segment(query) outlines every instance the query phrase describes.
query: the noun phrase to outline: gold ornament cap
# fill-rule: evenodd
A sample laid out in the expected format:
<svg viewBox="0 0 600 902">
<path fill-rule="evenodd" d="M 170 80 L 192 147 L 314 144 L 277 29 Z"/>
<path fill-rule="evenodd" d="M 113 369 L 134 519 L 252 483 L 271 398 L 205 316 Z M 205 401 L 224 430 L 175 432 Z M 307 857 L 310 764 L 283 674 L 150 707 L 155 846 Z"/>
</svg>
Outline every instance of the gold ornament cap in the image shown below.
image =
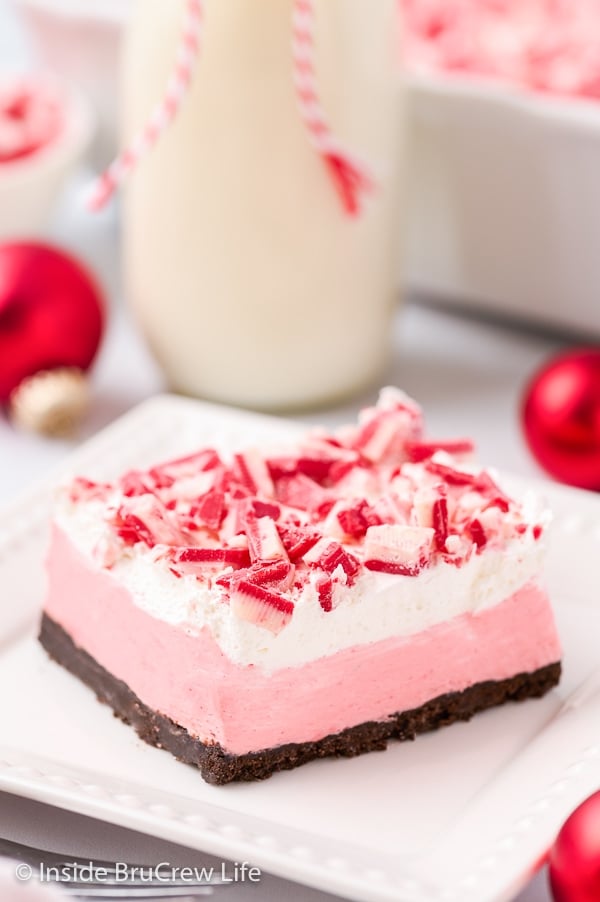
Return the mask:
<svg viewBox="0 0 600 902">
<path fill-rule="evenodd" d="M 89 391 L 87 379 L 83 371 L 77 368 L 64 367 L 40 372 L 24 380 L 13 392 L 10 398 L 10 411 L 13 421 L 24 429 L 52 437 L 68 437 L 72 435 L 89 406 Z"/>
</svg>

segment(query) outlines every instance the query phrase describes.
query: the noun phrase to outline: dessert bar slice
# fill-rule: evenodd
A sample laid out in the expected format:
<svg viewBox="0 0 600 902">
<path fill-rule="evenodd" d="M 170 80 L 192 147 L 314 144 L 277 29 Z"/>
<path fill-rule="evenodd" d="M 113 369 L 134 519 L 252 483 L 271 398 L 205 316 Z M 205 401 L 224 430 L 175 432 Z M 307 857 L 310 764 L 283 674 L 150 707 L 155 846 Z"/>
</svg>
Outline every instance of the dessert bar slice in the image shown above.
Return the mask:
<svg viewBox="0 0 600 902">
<path fill-rule="evenodd" d="M 469 440 L 432 441 L 424 438 L 420 407 L 396 389 L 384 389 L 376 406 L 362 412 L 357 424 L 334 432 L 310 431 L 292 447 L 248 449 L 229 454 L 212 447 L 143 471 L 132 470 L 109 484 L 78 478 L 63 488 L 57 502 L 48 561 L 49 586 L 39 638 L 49 654 L 86 684 L 145 740 L 196 766 L 211 783 L 258 779 L 327 755 L 350 756 L 385 747 L 390 738 L 407 739 L 503 702 L 541 696 L 559 681 L 561 651 L 550 606 L 541 578 L 546 517 L 531 501 L 510 498 L 490 473 L 473 462 L 473 447 Z"/>
</svg>

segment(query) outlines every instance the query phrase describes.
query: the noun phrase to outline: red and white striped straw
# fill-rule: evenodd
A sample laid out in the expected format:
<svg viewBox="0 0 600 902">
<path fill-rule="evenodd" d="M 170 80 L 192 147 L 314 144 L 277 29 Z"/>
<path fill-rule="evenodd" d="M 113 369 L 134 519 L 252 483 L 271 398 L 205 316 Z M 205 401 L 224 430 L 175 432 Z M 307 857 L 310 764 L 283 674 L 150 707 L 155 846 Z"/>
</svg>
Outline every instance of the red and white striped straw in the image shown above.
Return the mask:
<svg viewBox="0 0 600 902">
<path fill-rule="evenodd" d="M 345 210 L 351 216 L 360 215 L 362 195 L 373 188 L 373 181 L 365 168 L 338 145 L 327 123 L 319 101 L 314 59 L 314 13 L 312 0 L 294 0 L 292 38 L 294 77 L 301 116 L 313 145 L 322 158 L 339 193 Z M 154 147 L 177 115 L 189 90 L 200 53 L 204 26 L 204 0 L 187 0 L 185 19 L 175 65 L 164 96 L 153 112 L 145 126 L 129 145 L 97 180 L 93 186 L 89 204 L 92 210 L 98 210 L 107 204 L 124 181 Z"/>
<path fill-rule="evenodd" d="M 301 115 L 313 145 L 322 158 L 339 193 L 345 210 L 351 216 L 360 215 L 362 195 L 373 188 L 373 180 L 364 165 L 352 159 L 347 151 L 343 150 L 334 137 L 327 122 L 319 100 L 315 62 L 314 17 L 313 0 L 294 0 L 293 17 L 293 36 L 292 47 L 295 85 Z"/>
</svg>

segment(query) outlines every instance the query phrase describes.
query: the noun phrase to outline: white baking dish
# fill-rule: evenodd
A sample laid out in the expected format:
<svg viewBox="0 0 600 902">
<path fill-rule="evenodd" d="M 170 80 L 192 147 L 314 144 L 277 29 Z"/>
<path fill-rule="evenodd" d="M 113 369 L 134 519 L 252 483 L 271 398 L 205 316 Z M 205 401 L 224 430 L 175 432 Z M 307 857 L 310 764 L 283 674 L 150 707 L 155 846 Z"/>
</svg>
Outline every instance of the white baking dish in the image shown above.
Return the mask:
<svg viewBox="0 0 600 902">
<path fill-rule="evenodd" d="M 504 85 L 430 77 L 412 78 L 408 228 L 408 279 L 412 290 L 441 302 L 468 306 L 551 326 L 600 335 L 600 103 L 544 98 Z"/>
<path fill-rule="evenodd" d="M 46 74 L 39 74 L 40 79 L 48 79 L 48 85 L 53 84 L 53 94 L 60 98 L 63 106 L 64 121 L 59 132 L 51 141 L 25 157 L 0 165 L 0 241 L 12 239 L 37 237 L 44 232 L 63 190 L 84 156 L 94 133 L 94 117 L 87 99 L 76 89 L 69 84 L 54 78 L 51 83 Z M 2 77 L 10 80 L 8 73 L 2 73 Z"/>
<path fill-rule="evenodd" d="M 93 149 L 93 161 L 97 167 L 105 165 L 111 158 L 117 146 L 118 93 L 117 89 L 121 36 L 132 4 L 130 0 L 16 0 L 15 5 L 22 14 L 41 62 L 49 69 L 58 73 L 77 85 L 88 95 L 94 106 L 98 122 Z"/>
</svg>

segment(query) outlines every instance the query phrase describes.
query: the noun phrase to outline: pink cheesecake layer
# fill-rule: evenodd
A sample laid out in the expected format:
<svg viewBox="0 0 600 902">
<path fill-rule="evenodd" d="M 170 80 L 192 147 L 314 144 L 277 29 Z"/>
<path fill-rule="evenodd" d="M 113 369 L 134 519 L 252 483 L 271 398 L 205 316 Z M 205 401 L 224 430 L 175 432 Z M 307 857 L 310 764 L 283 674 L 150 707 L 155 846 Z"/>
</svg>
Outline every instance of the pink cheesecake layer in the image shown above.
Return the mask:
<svg viewBox="0 0 600 902">
<path fill-rule="evenodd" d="M 269 674 L 257 667 L 236 665 L 223 653 L 206 628 L 198 636 L 154 618 L 135 605 L 129 592 L 107 571 L 96 570 L 59 529 L 55 528 L 48 562 L 49 591 L 45 612 L 68 632 L 74 641 L 114 676 L 124 681 L 145 704 L 178 723 L 205 742 L 217 742 L 229 753 L 242 754 L 288 743 L 313 741 L 366 721 L 381 720 L 395 712 L 417 708 L 432 698 L 487 680 L 500 680 L 559 661 L 562 653 L 546 593 L 532 583 L 494 607 L 476 614 L 463 615 L 412 636 L 394 638 L 356 646 L 294 668 L 285 668 Z"/>
</svg>

